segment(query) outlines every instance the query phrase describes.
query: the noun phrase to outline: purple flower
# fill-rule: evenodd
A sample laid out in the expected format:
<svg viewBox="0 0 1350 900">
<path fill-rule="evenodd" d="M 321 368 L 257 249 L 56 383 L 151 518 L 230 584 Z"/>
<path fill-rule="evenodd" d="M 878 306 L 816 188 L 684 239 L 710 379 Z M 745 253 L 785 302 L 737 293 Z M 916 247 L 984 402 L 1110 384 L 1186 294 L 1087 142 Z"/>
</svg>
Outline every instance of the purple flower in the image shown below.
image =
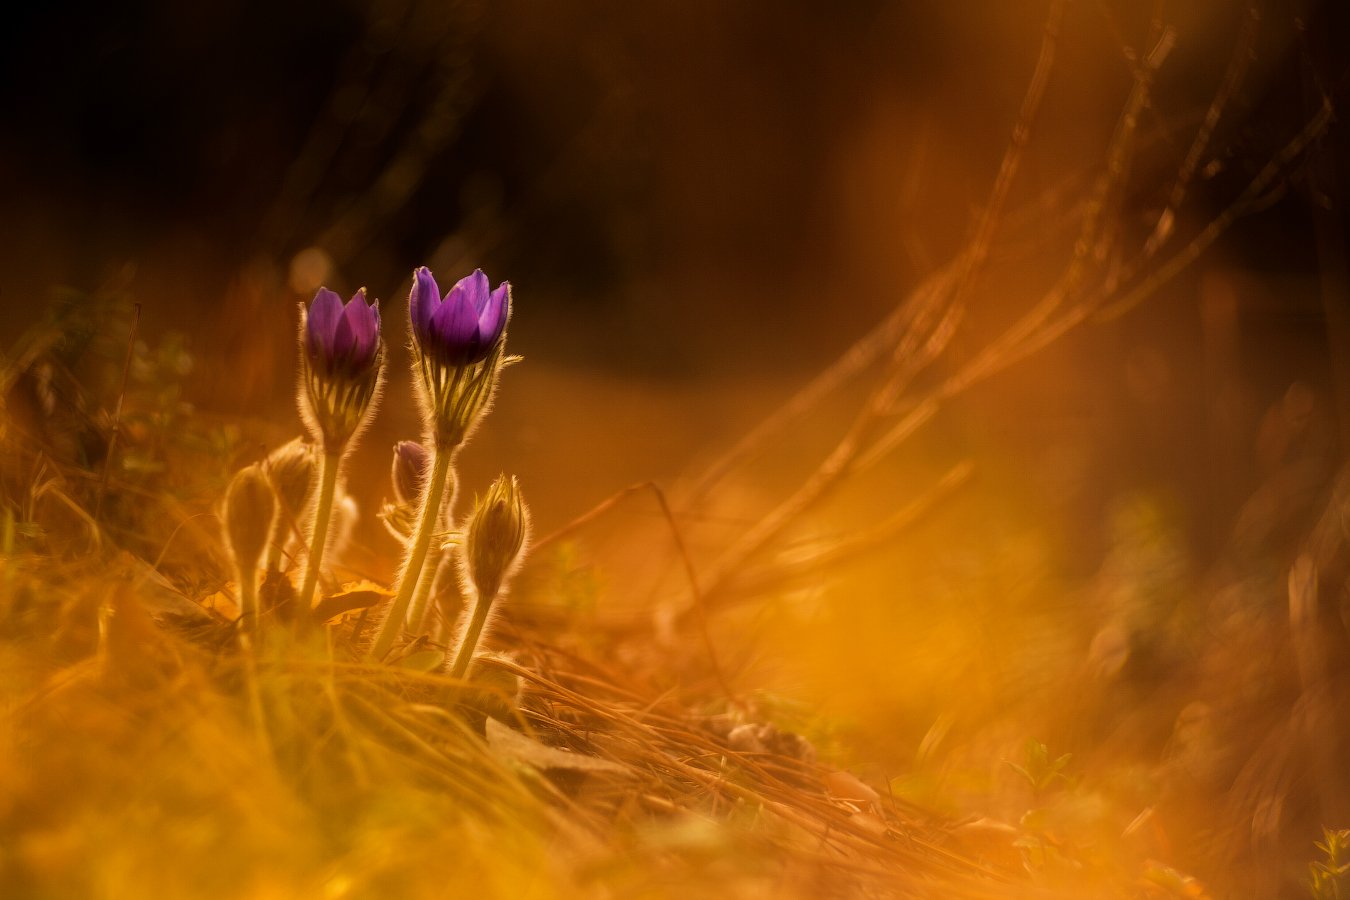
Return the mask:
<svg viewBox="0 0 1350 900">
<path fill-rule="evenodd" d="M 489 355 L 503 332 L 510 315 L 511 290 L 509 282 L 504 282 L 492 291 L 486 275 L 480 269 L 462 279 L 442 298 L 436 280 L 425 266 L 415 270 L 410 299 L 410 317 L 414 336 L 420 351 L 440 363 L 453 366 L 464 366 L 482 361 Z"/>
<path fill-rule="evenodd" d="M 344 305 L 337 293 L 320 287 L 309 307 L 303 334 L 304 348 L 312 368 L 321 375 L 357 378 L 369 374 L 378 354 L 380 343 L 380 318 L 377 303 L 367 303 L 363 287 Z"/>
</svg>

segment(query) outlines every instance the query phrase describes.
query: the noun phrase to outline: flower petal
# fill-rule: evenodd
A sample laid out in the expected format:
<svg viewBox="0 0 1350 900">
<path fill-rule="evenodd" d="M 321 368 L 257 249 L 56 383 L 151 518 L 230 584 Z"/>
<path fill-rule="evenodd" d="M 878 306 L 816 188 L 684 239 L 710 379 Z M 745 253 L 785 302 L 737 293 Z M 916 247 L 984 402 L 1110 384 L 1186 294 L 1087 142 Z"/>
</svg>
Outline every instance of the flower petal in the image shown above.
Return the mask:
<svg viewBox="0 0 1350 900">
<path fill-rule="evenodd" d="M 488 302 L 480 314 L 478 322 L 480 335 L 485 345 L 489 346 L 496 342 L 504 329 L 510 314 L 511 290 L 510 283 L 504 281 L 497 289 L 491 292 Z"/>
<path fill-rule="evenodd" d="M 345 314 L 338 320 L 335 330 L 329 359 L 332 367 L 350 368 L 356 344 L 356 336 L 351 324 Z"/>
<path fill-rule="evenodd" d="M 378 308 L 367 303 L 365 289 L 361 288 L 347 303 L 340 326 L 345 323 L 353 341 L 346 352 L 353 367 L 357 369 L 366 367 L 374 357 L 379 338 Z M 342 353 L 343 349 L 336 346 L 335 340 L 335 352 Z"/>
<path fill-rule="evenodd" d="M 441 304 L 441 297 L 437 283 L 429 269 L 424 266 L 415 270 L 409 301 L 410 320 L 415 338 L 419 343 L 428 338 L 432 317 Z"/>
<path fill-rule="evenodd" d="M 306 347 L 312 358 L 325 357 L 331 353 L 337 324 L 343 310 L 343 305 L 339 295 L 332 291 L 321 287 L 316 294 L 309 307 L 306 323 Z"/>
<path fill-rule="evenodd" d="M 437 349 L 447 362 L 458 364 L 473 360 L 479 344 L 477 316 L 463 278 L 451 291 L 433 316 L 431 329 Z"/>
<path fill-rule="evenodd" d="M 490 287 L 490 281 L 481 269 L 476 269 L 473 273 L 457 283 L 456 287 L 464 285 L 476 316 L 480 316 L 489 301 Z"/>
</svg>

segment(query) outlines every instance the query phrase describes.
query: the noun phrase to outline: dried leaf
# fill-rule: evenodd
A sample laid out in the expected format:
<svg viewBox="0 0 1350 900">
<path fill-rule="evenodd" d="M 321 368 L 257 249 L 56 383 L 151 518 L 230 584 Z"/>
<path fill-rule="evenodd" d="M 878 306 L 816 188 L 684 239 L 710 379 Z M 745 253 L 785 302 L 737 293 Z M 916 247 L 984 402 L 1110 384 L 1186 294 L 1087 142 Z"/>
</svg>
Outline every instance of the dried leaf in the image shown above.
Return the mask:
<svg viewBox="0 0 1350 900">
<path fill-rule="evenodd" d="M 845 771 L 835 771 L 825 775 L 822 780 L 825 787 L 833 798 L 857 802 L 876 803 L 879 799 L 879 793 L 855 776 Z"/>
<path fill-rule="evenodd" d="M 428 648 L 413 653 L 403 658 L 396 663 L 398 668 L 419 672 L 433 672 L 444 664 L 446 656 L 444 651 Z"/>
<path fill-rule="evenodd" d="M 601 773 L 627 777 L 632 776 L 628 769 L 610 761 L 549 746 L 516 731 L 494 718 L 488 718 L 486 724 L 486 737 L 491 750 L 504 759 L 527 764 L 541 770 L 557 770 L 586 773 Z"/>
<path fill-rule="evenodd" d="M 312 616 L 316 622 L 326 622 L 342 614 L 356 610 L 369 608 L 394 596 L 387 588 L 367 580 L 344 584 L 340 591 L 326 596 L 315 605 Z"/>
</svg>

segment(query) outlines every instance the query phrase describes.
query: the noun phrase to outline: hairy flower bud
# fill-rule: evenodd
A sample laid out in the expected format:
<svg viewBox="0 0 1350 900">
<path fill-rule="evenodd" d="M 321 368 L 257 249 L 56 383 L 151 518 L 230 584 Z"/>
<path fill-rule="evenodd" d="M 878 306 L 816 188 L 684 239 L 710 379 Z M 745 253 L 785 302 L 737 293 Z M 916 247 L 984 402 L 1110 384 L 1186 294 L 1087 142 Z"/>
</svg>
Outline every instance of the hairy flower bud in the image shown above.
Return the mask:
<svg viewBox="0 0 1350 900">
<path fill-rule="evenodd" d="M 464 366 L 485 360 L 503 333 L 510 316 L 511 290 L 509 282 L 504 282 L 493 291 L 487 276 L 480 269 L 458 281 L 443 298 L 429 269 L 422 267 L 415 271 L 410 298 L 410 317 L 414 338 L 420 351 L 440 364 L 448 366 Z"/>
<path fill-rule="evenodd" d="M 425 266 L 415 271 L 409 301 L 410 330 L 413 336 L 414 370 L 417 375 L 417 387 L 438 451 L 452 450 L 466 440 L 490 405 L 501 368 L 512 360 L 504 356 L 506 332 L 512 309 L 511 285 L 505 281 L 494 290 L 481 269 L 460 280 L 442 299 L 435 279 Z"/>
<path fill-rule="evenodd" d="M 391 479 L 396 502 L 401 505 L 410 506 L 417 502 L 425 482 L 430 463 L 430 455 L 424 446 L 414 441 L 399 441 L 394 448 Z"/>
<path fill-rule="evenodd" d="M 250 577 L 257 566 L 267 542 L 276 505 L 272 489 L 260 467 L 255 464 L 246 467 L 237 472 L 227 487 L 223 503 L 224 532 L 232 555 L 242 575 Z"/>
<path fill-rule="evenodd" d="M 380 331 L 380 318 L 377 303 L 367 303 L 364 289 L 359 290 L 345 305 L 334 292 L 322 287 L 306 310 L 302 310 L 301 339 L 301 384 L 299 394 L 301 413 L 315 437 L 328 453 L 340 452 L 365 424 L 382 376 L 384 349 Z"/>
<path fill-rule="evenodd" d="M 470 577 L 481 598 L 495 597 L 521 557 L 529 526 L 528 514 L 515 477 L 500 475 L 475 508 L 465 536 L 464 553 Z"/>
<path fill-rule="evenodd" d="M 264 465 L 283 512 L 297 518 L 303 510 L 313 488 L 314 476 L 317 466 L 314 445 L 297 438 L 271 451 L 266 459 Z"/>
<path fill-rule="evenodd" d="M 377 303 L 367 303 L 365 289 L 361 288 L 344 304 L 335 292 L 320 287 L 307 312 L 302 342 L 308 362 L 324 377 L 359 380 L 374 366 L 381 348 L 379 309 Z"/>
</svg>

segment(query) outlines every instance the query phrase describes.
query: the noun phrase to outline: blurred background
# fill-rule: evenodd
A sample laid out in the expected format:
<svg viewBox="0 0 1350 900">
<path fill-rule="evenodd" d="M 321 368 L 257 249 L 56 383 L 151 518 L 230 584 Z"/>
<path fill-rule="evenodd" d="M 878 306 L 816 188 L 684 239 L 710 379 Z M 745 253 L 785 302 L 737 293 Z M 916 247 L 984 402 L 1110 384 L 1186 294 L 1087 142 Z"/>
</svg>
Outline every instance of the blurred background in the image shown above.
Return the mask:
<svg viewBox="0 0 1350 900">
<path fill-rule="evenodd" d="M 322 282 L 345 292 L 365 284 L 383 302 L 396 346 L 412 267 L 429 263 L 446 283 L 477 266 L 516 285 L 520 310 L 513 345 L 530 360 L 502 398 L 502 450 L 554 457 L 547 481 L 563 494 L 540 512 L 550 520 L 633 480 L 672 473 L 835 357 L 961 246 L 986 201 L 1037 54 L 1047 4 L 850 3 L 845 10 L 816 4 L 584 2 L 555 7 L 529 3 L 208 4 L 40 4 L 9 14 L 0 66 L 7 125 L 0 141 L 0 188 L 6 201 L 1 292 L 8 333 L 40 314 L 52 284 L 89 291 L 124 281 L 144 307 L 144 329 L 187 332 L 201 361 L 201 407 L 286 417 L 294 305 Z M 1009 201 L 1015 206 L 1099 164 L 1131 79 L 1121 46 L 1142 42 L 1151 13 L 1148 3 L 1073 3 L 1031 150 Z M 1207 266 L 1240 262 L 1244 273 L 1285 277 L 1284 290 L 1235 292 L 1252 376 L 1328 381 L 1316 291 L 1288 290 L 1301 273 L 1315 279 L 1309 190 L 1285 191 L 1191 274 L 1192 298 Z M 1253 67 L 1224 121 L 1218 153 L 1238 185 L 1308 109 L 1295 11 L 1276 3 L 1262 27 Z M 1245 18 L 1243 3 L 1187 1 L 1164 6 L 1181 39 L 1160 76 L 1146 128 L 1193 124 L 1221 79 Z M 1167 386 L 1169 421 L 1199 404 L 1198 359 L 1168 358 L 1200 331 L 1199 303 L 1174 300 L 1144 309 L 1123 327 L 1144 336 L 1123 351 L 1189 369 Z M 1126 417 L 1100 394 L 1123 388 L 1123 357 L 1110 364 L 1103 363 L 1063 384 L 1063 366 L 1046 365 L 1058 396 L 1036 395 L 1037 415 L 1099 416 L 1104 429 Z M 1339 49 L 1345 15 L 1333 3 L 1311 13 L 1314 40 Z M 1175 432 L 1158 432 L 1158 467 L 1198 466 Z M 1147 164 L 1163 173 L 1184 150 L 1185 136 L 1159 137 Z M 1161 177 L 1141 179 L 1140 204 L 1156 203 Z M 612 378 L 599 395 L 567 378 Z M 1129 456 L 1142 464 L 1147 435 L 1134 435 Z M 407 411 L 389 402 L 381 430 Z M 1343 166 L 1334 130 L 1326 156 Z M 1012 304 L 995 289 L 982 305 Z M 1263 401 L 1284 387 L 1262 382 Z"/>
<path fill-rule="evenodd" d="M 352 491 L 366 510 L 379 505 L 389 445 L 417 433 L 415 411 L 403 388 L 406 299 L 412 267 L 429 264 L 445 287 L 477 266 L 515 286 L 511 346 L 526 362 L 508 371 L 493 418 L 463 458 L 469 492 L 502 469 L 520 474 L 543 534 L 637 481 L 682 485 L 841 354 L 966 246 L 989 199 L 1045 38 L 1050 2 L 529 2 L 33 3 L 8 12 L 0 38 L 0 305 L 5 345 L 46 314 L 54 288 L 141 303 L 141 339 L 184 336 L 183 390 L 196 422 L 244 421 L 237 463 L 296 433 L 292 379 L 297 308 L 321 283 L 348 294 L 363 285 L 382 302 L 394 373 L 379 417 L 353 466 Z M 971 482 L 901 541 L 732 613 L 722 650 L 743 684 L 795 698 L 829 721 L 814 736 L 876 763 L 874 776 L 928 804 L 1007 815 L 1020 802 L 1001 762 L 1031 737 L 1074 752 L 1119 810 L 1174 806 L 1159 844 L 1202 870 L 1239 855 L 1284 881 L 1320 817 L 1350 815 L 1340 774 L 1297 774 L 1343 741 L 1344 709 L 1333 713 L 1320 749 L 1288 713 L 1310 694 L 1290 632 L 1286 573 L 1334 501 L 1350 418 L 1350 290 L 1345 222 L 1350 141 L 1339 119 L 1324 127 L 1208 251 L 1125 317 L 1086 324 L 962 396 L 873 474 L 796 523 L 770 551 L 840 538 L 899 508 L 960 461 L 973 462 Z M 1151 231 L 1216 91 L 1233 86 L 1176 221 L 1185 240 L 1218 217 L 1323 106 L 1346 102 L 1350 9 L 1332 0 L 1077 0 L 1055 26 L 1055 59 L 987 271 L 970 290 L 968 312 L 931 378 L 955 372 L 1042 294 L 1071 255 L 1080 199 L 1100 174 L 1156 20 L 1173 36 L 1145 107 L 1111 227 L 1137 244 Z M 852 417 L 864 393 L 847 387 L 721 485 L 717 499 L 678 509 L 700 566 L 811 471 Z M 662 544 L 661 573 L 617 548 L 595 578 L 622 605 L 651 607 L 675 558 L 651 498 L 619 503 L 588 547 L 598 554 L 633 530 Z M 1317 622 L 1327 673 L 1346 663 L 1342 561 L 1330 550 Z M 359 563 L 376 576 L 391 570 L 395 546 L 367 521 Z M 1253 827 L 1257 805 L 1280 824 Z"/>
</svg>

